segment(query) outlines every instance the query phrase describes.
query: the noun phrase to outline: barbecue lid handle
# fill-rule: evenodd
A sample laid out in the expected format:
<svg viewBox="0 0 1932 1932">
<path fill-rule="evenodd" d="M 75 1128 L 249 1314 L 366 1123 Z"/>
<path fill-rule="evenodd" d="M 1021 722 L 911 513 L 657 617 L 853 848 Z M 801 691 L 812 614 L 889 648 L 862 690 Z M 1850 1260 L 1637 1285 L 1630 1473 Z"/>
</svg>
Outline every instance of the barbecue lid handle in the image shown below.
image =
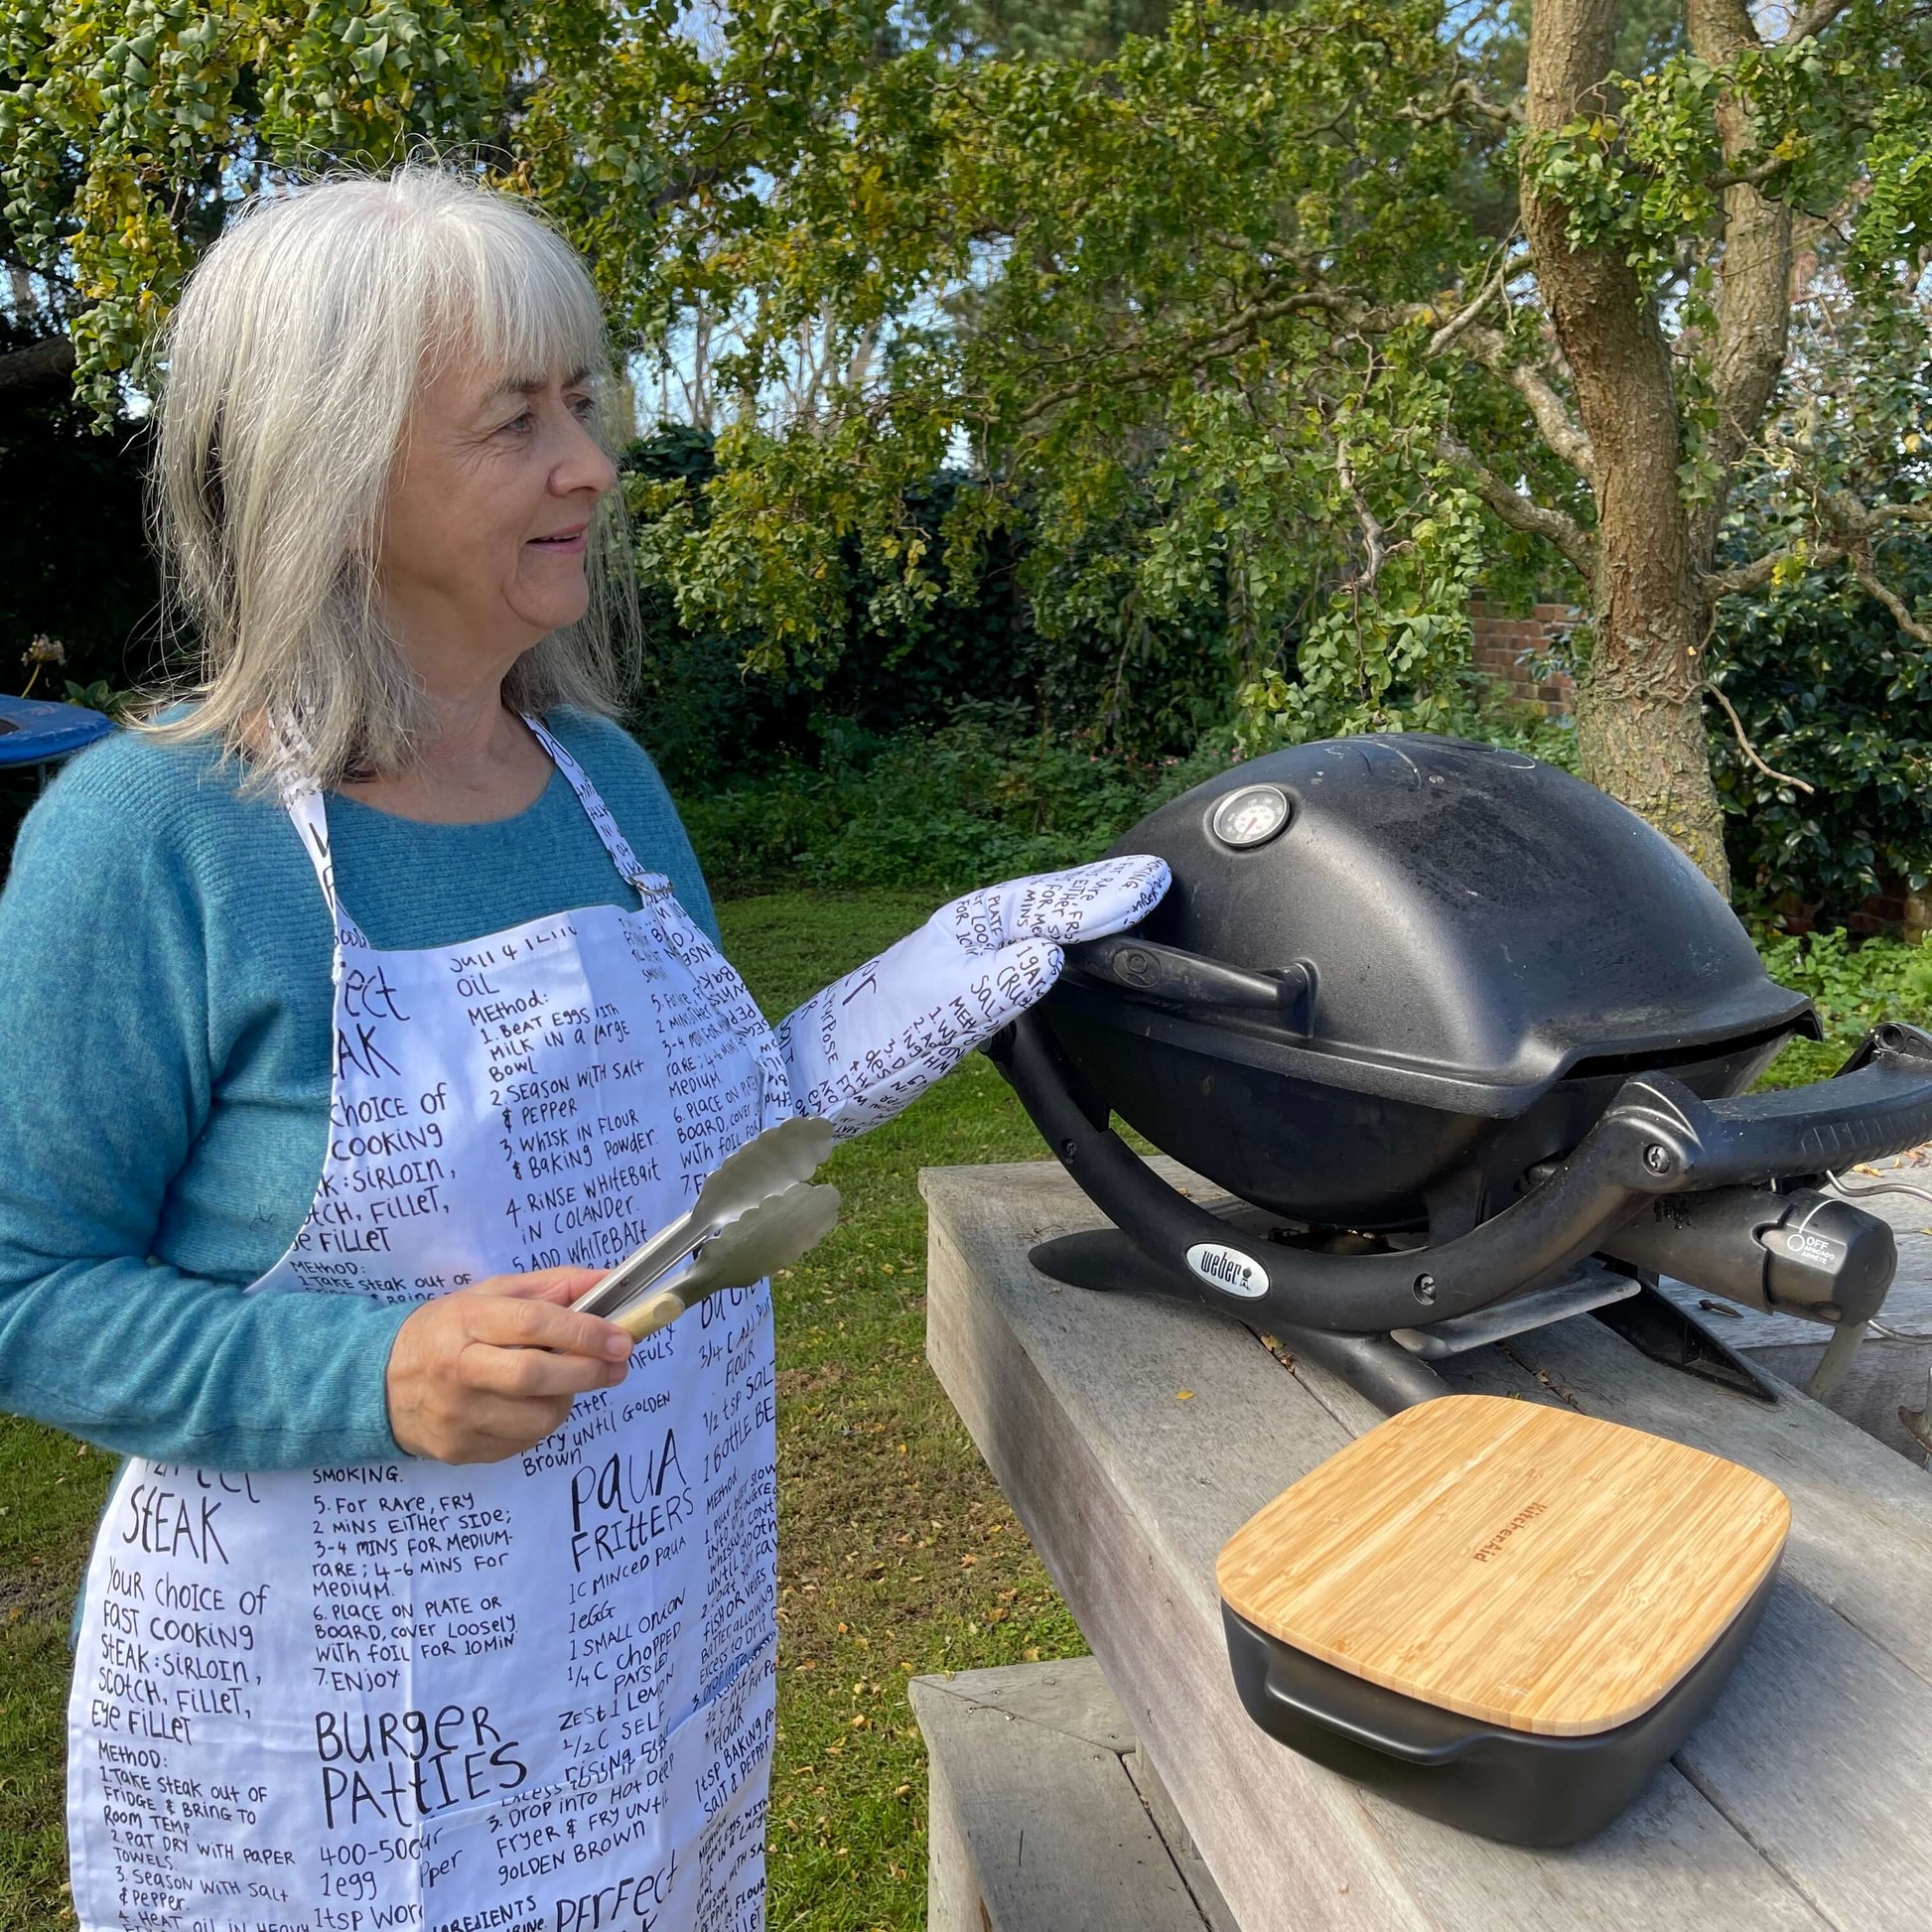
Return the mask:
<svg viewBox="0 0 1932 1932">
<path fill-rule="evenodd" d="M 1311 1033 L 1316 973 L 1311 962 L 1299 959 L 1280 971 L 1261 971 L 1241 967 L 1127 932 L 1073 945 L 1064 950 L 1067 969 L 1149 1003 L 1189 1009 L 1201 1007 L 1246 1009 L 1285 1015 L 1293 1031 Z"/>
</svg>

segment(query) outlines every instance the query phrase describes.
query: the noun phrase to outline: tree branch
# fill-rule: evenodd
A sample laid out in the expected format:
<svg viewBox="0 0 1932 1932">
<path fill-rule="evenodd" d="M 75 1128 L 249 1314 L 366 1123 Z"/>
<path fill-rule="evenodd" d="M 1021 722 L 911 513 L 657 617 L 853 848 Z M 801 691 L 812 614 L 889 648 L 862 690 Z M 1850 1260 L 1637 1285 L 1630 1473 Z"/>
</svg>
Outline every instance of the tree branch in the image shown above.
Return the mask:
<svg viewBox="0 0 1932 1932">
<path fill-rule="evenodd" d="M 1588 532 L 1570 515 L 1536 503 L 1492 473 L 1468 447 L 1445 430 L 1438 438 L 1439 454 L 1465 472 L 1486 505 L 1511 529 L 1548 540 L 1587 578 L 1593 574 L 1596 545 Z"/>
<path fill-rule="evenodd" d="M 1932 647 L 1932 624 L 1918 619 L 1904 601 L 1877 576 L 1870 544 L 1891 523 L 1932 524 L 1932 501 L 1903 502 L 1891 501 L 1865 506 L 1844 489 L 1825 491 L 1818 500 L 1822 521 L 1834 532 L 1833 539 L 1813 546 L 1799 542 L 1726 571 L 1707 573 L 1704 580 L 1713 597 L 1757 591 L 1772 579 L 1781 565 L 1794 562 L 1820 568 L 1844 561 L 1861 589 L 1884 607 L 1903 635 Z"/>
<path fill-rule="evenodd" d="M 1835 544 L 1813 545 L 1801 542 L 1759 556 L 1742 565 L 1704 573 L 1703 581 L 1712 598 L 1754 592 L 1768 584 L 1783 565 L 1794 563 L 1823 567 L 1841 561 L 1845 554 L 1843 547 Z"/>
<path fill-rule="evenodd" d="M 1494 270 L 1485 276 L 1474 297 L 1438 329 L 1425 349 L 1425 354 L 1431 358 L 1438 356 L 1455 344 L 1485 308 L 1501 294 L 1507 275 L 1507 252 L 1499 252 Z"/>
<path fill-rule="evenodd" d="M 1707 679 L 1702 688 L 1717 700 L 1728 718 L 1741 751 L 1748 760 L 1767 776 L 1778 782 L 1790 785 L 1809 795 L 1815 794 L 1815 787 L 1807 781 L 1776 770 L 1763 759 L 1748 739 L 1739 716 L 1725 693 L 1716 684 Z"/>
<path fill-rule="evenodd" d="M 1769 155 L 1747 168 L 1737 170 L 1722 169 L 1715 171 L 1706 178 L 1706 186 L 1719 191 L 1740 186 L 1759 186 L 1781 169 L 1790 165 L 1787 158 Z"/>
<path fill-rule="evenodd" d="M 1479 362 L 1515 390 L 1527 404 L 1546 444 L 1592 485 L 1596 480 L 1596 460 L 1591 440 L 1546 372 L 1535 364 L 1512 360 L 1505 338 L 1495 330 L 1470 328 L 1465 335 L 1468 350 Z"/>
<path fill-rule="evenodd" d="M 0 397 L 12 398 L 23 393 L 49 388 L 72 375 L 76 359 L 71 340 L 64 333 L 47 337 L 0 356 Z"/>
<path fill-rule="evenodd" d="M 1899 521 L 1932 524 L 1932 500 L 1911 502 L 1889 501 L 1870 506 L 1863 512 L 1866 525 L 1874 528 L 1886 522 Z"/>
<path fill-rule="evenodd" d="M 1134 343 L 1107 345 L 1082 355 L 1055 358 L 1060 362 L 1109 358 L 1144 347 L 1152 349 L 1152 359 L 1141 367 L 1102 373 L 1115 386 L 1143 388 L 1185 369 L 1225 358 L 1253 343 L 1257 331 L 1267 323 L 1306 310 L 1326 311 L 1340 315 L 1355 327 L 1387 318 L 1361 308 L 1356 297 L 1338 290 L 1300 290 L 1275 299 L 1253 303 L 1197 336 L 1164 346 Z M 1027 429 L 1057 408 L 1087 392 L 1090 380 L 1067 382 L 1036 396 L 1021 424 Z"/>
<path fill-rule="evenodd" d="M 1344 590 L 1372 592 L 1389 553 L 1386 531 L 1359 489 L 1345 440 L 1336 442 L 1336 474 L 1348 495 L 1362 531 L 1364 547 L 1364 561 L 1361 570 L 1339 587 Z"/>
<path fill-rule="evenodd" d="M 1918 621 L 1897 594 L 1879 580 L 1867 562 L 1855 559 L 1853 566 L 1853 575 L 1863 590 L 1887 609 L 1900 631 L 1922 644 L 1932 646 L 1932 625 Z"/>
<path fill-rule="evenodd" d="M 1487 100 L 1479 93 L 1471 76 L 1464 75 L 1457 78 L 1440 102 L 1426 108 L 1410 103 L 1397 110 L 1395 117 L 1422 126 L 1433 125 L 1465 113 L 1505 126 L 1523 125 L 1525 111 L 1518 102 L 1497 103 Z"/>
<path fill-rule="evenodd" d="M 1845 8 L 1848 0 L 1815 0 L 1815 4 L 1796 15 L 1779 44 L 1787 46 L 1798 44 L 1823 32 Z"/>
</svg>

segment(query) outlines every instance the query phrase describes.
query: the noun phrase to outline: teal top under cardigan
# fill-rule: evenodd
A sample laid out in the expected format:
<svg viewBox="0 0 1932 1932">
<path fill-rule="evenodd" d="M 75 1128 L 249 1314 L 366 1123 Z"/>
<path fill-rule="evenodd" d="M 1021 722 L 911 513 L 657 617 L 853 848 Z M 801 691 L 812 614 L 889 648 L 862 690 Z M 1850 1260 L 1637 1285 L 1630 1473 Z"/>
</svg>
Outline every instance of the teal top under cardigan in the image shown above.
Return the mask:
<svg viewBox="0 0 1932 1932">
<path fill-rule="evenodd" d="M 167 746 L 121 734 L 72 759 L 24 823 L 0 908 L 0 1408 L 49 1422 L 114 1451 L 237 1470 L 351 1463 L 396 1455 L 383 1397 L 389 1343 L 409 1310 L 326 1295 L 245 1297 L 240 1291 L 278 1260 L 308 1210 L 325 1158 L 332 1044 L 332 930 L 314 872 L 281 805 L 238 795 L 236 770 L 207 748 Z M 504 821 L 451 826 L 408 821 L 331 794 L 327 806 L 341 900 L 376 948 L 446 947 L 573 906 L 633 903 L 569 785 L 556 772 L 535 804 Z M 714 913 L 688 839 L 651 761 L 616 724 L 562 711 L 547 722 L 591 777 L 645 868 L 666 873 L 691 915 L 716 937 Z"/>
</svg>

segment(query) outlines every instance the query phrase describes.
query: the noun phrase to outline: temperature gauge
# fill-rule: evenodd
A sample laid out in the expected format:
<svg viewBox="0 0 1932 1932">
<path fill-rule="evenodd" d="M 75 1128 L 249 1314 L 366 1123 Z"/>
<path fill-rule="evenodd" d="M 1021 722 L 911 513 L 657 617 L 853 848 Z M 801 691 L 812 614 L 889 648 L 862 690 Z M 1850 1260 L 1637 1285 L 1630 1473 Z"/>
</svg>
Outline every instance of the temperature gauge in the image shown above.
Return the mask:
<svg viewBox="0 0 1932 1932">
<path fill-rule="evenodd" d="M 1245 786 L 1223 796 L 1214 807 L 1209 820 L 1209 830 L 1221 843 L 1236 849 L 1250 849 L 1266 843 L 1285 829 L 1293 812 L 1290 800 L 1281 788 L 1270 783 Z"/>
</svg>

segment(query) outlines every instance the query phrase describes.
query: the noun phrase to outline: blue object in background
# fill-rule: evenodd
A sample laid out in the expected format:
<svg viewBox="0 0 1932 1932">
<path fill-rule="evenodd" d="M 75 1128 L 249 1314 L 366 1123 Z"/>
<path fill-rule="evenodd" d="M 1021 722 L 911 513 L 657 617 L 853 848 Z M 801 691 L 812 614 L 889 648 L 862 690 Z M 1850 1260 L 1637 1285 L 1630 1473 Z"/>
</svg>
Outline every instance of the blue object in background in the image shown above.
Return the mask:
<svg viewBox="0 0 1932 1932">
<path fill-rule="evenodd" d="M 44 781 L 48 767 L 117 729 L 112 720 L 91 710 L 67 703 L 0 695 L 0 768 L 37 766 Z"/>
</svg>

